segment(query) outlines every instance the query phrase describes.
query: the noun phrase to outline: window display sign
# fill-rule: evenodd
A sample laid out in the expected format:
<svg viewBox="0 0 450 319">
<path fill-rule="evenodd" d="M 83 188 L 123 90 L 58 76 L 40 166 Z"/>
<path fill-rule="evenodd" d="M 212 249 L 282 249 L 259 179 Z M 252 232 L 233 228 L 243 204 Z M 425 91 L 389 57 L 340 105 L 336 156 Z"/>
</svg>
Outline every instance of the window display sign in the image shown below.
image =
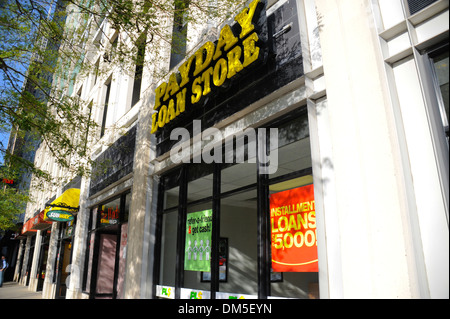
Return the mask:
<svg viewBox="0 0 450 319">
<path fill-rule="evenodd" d="M 273 194 L 270 197 L 270 203 L 272 267 L 274 272 L 318 272 L 318 262 L 316 232 L 316 224 L 314 194 L 313 184 Z"/>
<path fill-rule="evenodd" d="M 109 206 L 109 204 L 105 204 L 107 205 L 103 205 L 101 210 L 100 211 L 100 223 L 102 226 L 105 225 L 113 225 L 118 224 L 119 220 L 119 215 L 120 211 L 118 203 L 115 207 L 113 206 Z"/>
<path fill-rule="evenodd" d="M 188 214 L 186 224 L 185 260 L 184 265 L 185 270 L 210 272 L 210 268 L 212 223 L 212 209 Z"/>
</svg>

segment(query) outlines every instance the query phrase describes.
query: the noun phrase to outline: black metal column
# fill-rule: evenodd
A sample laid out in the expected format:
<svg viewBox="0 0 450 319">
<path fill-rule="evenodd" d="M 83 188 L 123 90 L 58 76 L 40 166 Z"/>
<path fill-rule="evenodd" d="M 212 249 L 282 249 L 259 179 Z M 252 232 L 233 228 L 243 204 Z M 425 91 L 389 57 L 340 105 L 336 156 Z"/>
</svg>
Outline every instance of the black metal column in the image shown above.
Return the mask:
<svg viewBox="0 0 450 319">
<path fill-rule="evenodd" d="M 219 252 L 220 230 L 220 197 L 221 175 L 221 169 L 220 164 L 215 164 L 213 178 L 213 217 L 212 224 L 211 263 L 211 299 L 216 299 L 216 292 L 219 291 Z"/>
<path fill-rule="evenodd" d="M 175 287 L 175 299 L 180 299 L 180 290 L 184 283 L 184 267 L 185 247 L 186 225 L 186 221 L 187 191 L 187 166 L 183 166 L 181 169 L 180 185 L 178 218 L 178 222 L 177 247 L 176 264 Z"/>
<path fill-rule="evenodd" d="M 263 169 L 269 165 L 267 150 L 269 150 L 269 139 L 264 129 L 258 129 L 257 154 L 257 196 L 258 200 L 257 213 L 257 221 L 258 229 L 257 233 L 258 265 L 258 299 L 266 299 L 269 294 L 270 296 L 270 234 L 269 211 L 269 201 L 268 180 L 267 169 Z"/>
</svg>

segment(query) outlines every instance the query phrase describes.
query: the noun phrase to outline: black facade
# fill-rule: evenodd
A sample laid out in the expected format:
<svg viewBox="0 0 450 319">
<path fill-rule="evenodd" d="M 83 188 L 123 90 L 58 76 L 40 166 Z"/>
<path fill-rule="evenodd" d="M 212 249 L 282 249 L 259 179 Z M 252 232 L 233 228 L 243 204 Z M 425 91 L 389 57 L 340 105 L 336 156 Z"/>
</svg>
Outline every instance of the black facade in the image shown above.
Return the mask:
<svg viewBox="0 0 450 319">
<path fill-rule="evenodd" d="M 124 135 L 120 137 L 117 141 L 101 154 L 96 159 L 93 165 L 93 169 L 90 187 L 90 196 L 116 182 L 133 171 L 133 166 L 136 138 L 136 125 Z"/>
<path fill-rule="evenodd" d="M 254 24 L 258 34 L 261 51 L 258 63 L 249 67 L 231 79 L 231 83 L 227 83 L 219 88 L 213 88 L 211 93 L 194 106 L 186 104 L 186 111 L 173 121 L 166 125 L 162 131 L 156 133 L 157 147 L 157 156 L 168 152 L 177 141 L 170 140 L 170 130 L 179 127 L 185 127 L 192 135 L 192 119 L 201 120 L 201 129 L 206 129 L 225 119 L 303 75 L 303 62 L 300 41 L 300 35 L 296 4 L 294 0 L 286 3 L 272 14 L 266 18 L 265 8 L 260 9 L 258 21 Z M 234 34 L 239 34 L 240 26 L 236 23 L 231 26 Z M 191 96 L 188 92 L 185 96 Z"/>
</svg>

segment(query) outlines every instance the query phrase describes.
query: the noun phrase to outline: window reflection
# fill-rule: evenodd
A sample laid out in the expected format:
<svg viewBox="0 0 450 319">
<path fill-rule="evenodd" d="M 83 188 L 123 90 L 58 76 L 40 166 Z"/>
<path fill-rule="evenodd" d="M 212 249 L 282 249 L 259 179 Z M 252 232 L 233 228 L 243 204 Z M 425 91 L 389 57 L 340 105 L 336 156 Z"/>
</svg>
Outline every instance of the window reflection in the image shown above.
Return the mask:
<svg viewBox="0 0 450 319">
<path fill-rule="evenodd" d="M 449 133 L 449 53 L 450 52 L 446 51 L 437 55 L 432 58 L 436 76 L 437 85 L 440 92 L 440 96 L 438 98 L 440 104 L 441 110 L 441 115 L 446 134 L 448 139 Z"/>
</svg>

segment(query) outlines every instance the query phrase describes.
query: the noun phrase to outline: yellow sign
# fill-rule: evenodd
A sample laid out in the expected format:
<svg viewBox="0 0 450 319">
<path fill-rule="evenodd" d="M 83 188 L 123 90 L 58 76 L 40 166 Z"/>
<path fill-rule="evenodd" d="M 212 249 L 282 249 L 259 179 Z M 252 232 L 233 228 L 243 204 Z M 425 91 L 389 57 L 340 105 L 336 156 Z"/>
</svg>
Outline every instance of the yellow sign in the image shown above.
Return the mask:
<svg viewBox="0 0 450 319">
<path fill-rule="evenodd" d="M 253 23 L 260 0 L 253 0 L 248 7 L 243 9 L 235 18 L 241 28 L 240 35 L 235 35 L 229 25 L 223 26 L 216 44 L 208 41 L 183 63 L 178 69 L 178 73 L 172 73 L 169 77 L 168 82 L 164 82 L 156 88 L 154 109 L 159 111 L 152 115 L 152 135 L 186 110 L 186 100 L 193 105 L 199 103 L 201 99 L 211 93 L 213 87 L 222 87 L 227 80 L 232 79 L 237 74 L 259 59 L 260 55 L 259 39 L 258 34 L 254 31 L 255 27 Z M 194 77 L 192 81 L 190 76 Z"/>
<path fill-rule="evenodd" d="M 65 222 L 73 219 L 72 213 L 77 211 L 79 206 L 80 189 L 72 188 L 66 190 L 45 209 L 44 214 L 44 220 L 49 220 L 62 221 L 63 218 Z M 64 216 L 69 215 L 71 216 Z M 51 213 L 54 212 L 54 214 Z M 69 217 L 72 216 L 72 218 Z"/>
</svg>

